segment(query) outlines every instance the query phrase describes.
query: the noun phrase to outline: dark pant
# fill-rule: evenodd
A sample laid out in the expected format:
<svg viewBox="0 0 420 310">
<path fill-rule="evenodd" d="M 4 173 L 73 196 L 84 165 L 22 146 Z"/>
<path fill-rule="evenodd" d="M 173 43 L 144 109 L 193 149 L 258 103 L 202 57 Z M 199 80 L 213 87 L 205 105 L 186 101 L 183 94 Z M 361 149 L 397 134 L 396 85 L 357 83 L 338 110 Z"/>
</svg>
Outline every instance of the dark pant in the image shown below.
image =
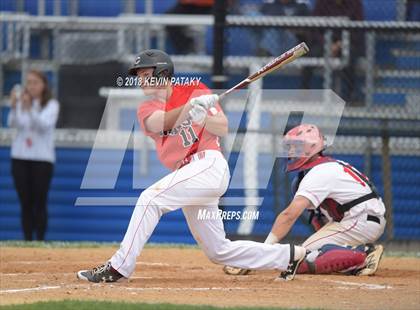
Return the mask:
<svg viewBox="0 0 420 310">
<path fill-rule="evenodd" d="M 36 232 L 37 240 L 44 240 L 47 223 L 47 204 L 48 192 L 53 172 L 53 164 L 49 162 L 12 159 L 12 173 L 16 190 L 20 201 L 21 211 L 21 219 L 25 240 L 32 240 L 32 234 L 35 229 Z"/>
</svg>

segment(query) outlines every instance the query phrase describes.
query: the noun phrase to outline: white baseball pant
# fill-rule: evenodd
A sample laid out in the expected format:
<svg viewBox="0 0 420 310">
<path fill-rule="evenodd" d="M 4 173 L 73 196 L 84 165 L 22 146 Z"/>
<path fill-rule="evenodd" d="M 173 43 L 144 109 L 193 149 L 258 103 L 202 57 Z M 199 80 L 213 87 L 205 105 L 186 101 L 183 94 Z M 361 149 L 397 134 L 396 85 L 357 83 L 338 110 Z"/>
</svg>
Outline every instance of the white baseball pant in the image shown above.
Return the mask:
<svg viewBox="0 0 420 310">
<path fill-rule="evenodd" d="M 247 269 L 271 269 L 286 270 L 290 259 L 290 246 L 286 244 L 276 244 L 272 245 L 250 241 L 231 241 L 226 238 L 222 220 L 219 216 L 214 219 L 199 219 L 198 214 L 200 209 L 210 212 L 217 212 L 219 199 L 227 189 L 230 177 L 228 165 L 222 154 L 217 151 L 205 151 L 205 157 L 199 160 L 194 158 L 190 163 L 168 175 L 147 189 L 143 191 L 138 200 L 125 235 L 119 249 L 110 259 L 112 267 L 127 278 L 134 272 L 137 258 L 163 214 L 182 208 L 192 235 L 208 257 L 212 262 Z"/>
<path fill-rule="evenodd" d="M 311 251 L 316 250 L 327 244 L 333 244 L 343 246 L 356 246 L 368 243 L 372 243 L 379 239 L 384 232 L 386 221 L 383 216 L 377 216 L 380 220 L 380 224 L 372 221 L 367 221 L 367 212 L 362 212 L 359 216 L 349 219 L 344 219 L 340 222 L 331 222 L 326 224 L 322 228 L 312 235 L 304 242 L 302 246 Z"/>
</svg>

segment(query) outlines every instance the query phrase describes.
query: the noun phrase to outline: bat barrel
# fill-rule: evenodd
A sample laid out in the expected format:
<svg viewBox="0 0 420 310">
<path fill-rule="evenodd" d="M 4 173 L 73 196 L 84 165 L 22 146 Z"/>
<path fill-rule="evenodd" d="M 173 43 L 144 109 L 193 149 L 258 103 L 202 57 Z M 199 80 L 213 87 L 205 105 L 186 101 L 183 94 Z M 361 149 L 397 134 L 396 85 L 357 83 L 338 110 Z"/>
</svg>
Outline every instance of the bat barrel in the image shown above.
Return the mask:
<svg viewBox="0 0 420 310">
<path fill-rule="evenodd" d="M 305 42 L 301 42 L 301 43 L 274 59 L 269 63 L 264 66 L 258 71 L 248 77 L 233 87 L 223 93 L 219 96 L 219 100 L 223 99 L 227 95 L 233 91 L 239 89 L 246 87 L 247 85 L 256 80 L 277 69 L 281 66 L 286 64 L 301 56 L 305 55 L 309 50 L 308 46 Z"/>
<path fill-rule="evenodd" d="M 302 42 L 294 48 L 298 53 L 299 56 L 301 56 L 309 52 L 309 49 L 306 43 L 304 42 Z"/>
</svg>

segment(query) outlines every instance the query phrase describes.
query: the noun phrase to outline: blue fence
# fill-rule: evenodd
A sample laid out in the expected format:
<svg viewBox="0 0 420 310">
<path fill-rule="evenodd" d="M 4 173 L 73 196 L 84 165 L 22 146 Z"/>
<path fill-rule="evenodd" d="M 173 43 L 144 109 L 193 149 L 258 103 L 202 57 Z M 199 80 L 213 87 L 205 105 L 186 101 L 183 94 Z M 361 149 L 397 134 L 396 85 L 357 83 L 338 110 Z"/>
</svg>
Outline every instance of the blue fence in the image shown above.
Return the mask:
<svg viewBox="0 0 420 310">
<path fill-rule="evenodd" d="M 138 197 L 142 189 L 132 189 L 132 161 L 133 151 L 127 151 L 120 171 L 115 190 L 81 190 L 80 186 L 90 154 L 90 149 L 57 148 L 57 161 L 49 199 L 49 220 L 48 231 L 46 236 L 47 240 L 83 240 L 106 241 L 120 241 L 123 237 L 134 206 L 75 206 L 76 197 L 104 196 L 111 197 L 119 196 Z M 407 156 L 392 156 L 394 226 L 395 238 L 402 240 L 420 240 L 420 193 L 418 189 L 420 177 L 420 158 Z M 20 209 L 10 173 L 10 148 L 1 146 L 0 151 L 0 239 L 22 239 L 20 220 Z M 195 243 L 189 231 L 181 210 L 163 216 L 150 241 L 155 242 Z M 270 181 L 268 188 L 259 193 L 265 198 L 260 209 L 260 218 L 254 225 L 253 234 L 264 236 L 269 232 L 275 216 L 275 211 L 272 182 Z M 372 179 L 382 193 L 381 158 L 374 155 Z M 291 236 L 301 238 L 311 234 L 311 230 L 302 219 L 298 221 L 292 230 Z M 152 151 L 149 168 L 156 174 L 163 176 L 167 172 L 160 165 Z M 351 162 L 359 169 L 363 169 L 363 156 L 353 156 L 338 156 L 338 158 Z M 238 220 L 225 221 L 226 233 L 235 234 L 239 224 Z M 226 196 L 234 196 L 243 195 L 242 190 L 229 190 Z M 226 210 L 239 210 L 243 207 L 226 207 Z M 281 201 L 284 205 L 287 194 Z M 235 162 L 235 158 L 231 158 L 230 162 Z M 151 178 L 144 183 L 152 182 Z"/>
</svg>

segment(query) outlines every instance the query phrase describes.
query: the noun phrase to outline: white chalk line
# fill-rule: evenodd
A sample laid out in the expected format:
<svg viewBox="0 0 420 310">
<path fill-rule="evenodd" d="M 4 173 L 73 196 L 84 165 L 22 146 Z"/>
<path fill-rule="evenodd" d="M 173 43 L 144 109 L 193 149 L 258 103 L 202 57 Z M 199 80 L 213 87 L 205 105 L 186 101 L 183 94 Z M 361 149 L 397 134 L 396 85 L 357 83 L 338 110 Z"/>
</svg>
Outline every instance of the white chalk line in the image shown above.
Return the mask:
<svg viewBox="0 0 420 310">
<path fill-rule="evenodd" d="M 255 288 L 235 287 L 133 287 L 121 286 L 117 284 L 108 284 L 96 283 L 94 284 L 50 286 L 43 286 L 31 288 L 13 289 L 0 290 L 0 294 L 15 293 L 49 290 L 64 288 L 62 289 L 71 288 L 76 288 L 81 287 L 87 289 L 96 288 L 98 287 L 102 289 L 105 287 L 113 288 L 111 289 L 117 288 L 121 290 L 138 291 L 251 291 L 249 290 L 255 291 L 262 290 L 266 291 L 273 290 L 278 290 L 278 288 L 270 287 Z M 334 280 L 322 280 L 325 282 L 340 284 L 337 288 L 347 290 L 357 287 L 363 289 L 372 289 L 376 290 L 381 289 L 392 289 L 392 286 L 375 284 L 350 282 Z M 135 277 L 135 279 L 150 278 L 152 277 Z"/>
<path fill-rule="evenodd" d="M 45 261 L 16 261 L 10 262 L 8 263 L 21 264 L 27 265 L 38 264 L 49 264 L 54 263 L 52 264 L 57 264 L 57 261 L 47 260 Z M 164 267 L 171 266 L 181 266 L 179 265 L 175 265 L 166 263 L 158 262 L 148 262 L 140 261 L 135 263 L 137 264 L 135 265 L 155 266 L 166 266 Z M 77 261 L 72 263 L 82 264 L 86 264 L 89 263 L 96 266 L 97 265 L 104 263 L 104 262 Z"/>
<path fill-rule="evenodd" d="M 0 290 L 0 294 L 20 293 L 25 292 L 30 292 L 50 290 L 58 289 L 63 288 L 63 289 L 76 288 L 86 288 L 84 289 L 99 288 L 103 290 L 104 286 L 113 289 L 117 288 L 121 290 L 138 291 L 240 291 L 253 290 L 251 291 L 260 290 L 274 290 L 274 288 L 254 288 L 232 287 L 143 287 L 128 287 L 124 286 L 114 285 L 95 283 L 96 284 L 74 285 L 50 286 L 44 286 L 29 288 L 14 289 L 10 289 Z"/>
<path fill-rule="evenodd" d="M 12 289 L 0 290 L 0 294 L 7 293 L 18 293 L 23 292 L 38 291 L 45 290 L 58 289 L 62 287 L 60 286 L 42 286 L 38 287 L 30 288 L 16 289 Z"/>
<path fill-rule="evenodd" d="M 44 261 L 39 260 L 37 261 L 11 261 L 6 263 L 11 264 L 16 264 L 29 265 L 38 264 L 42 265 L 49 264 L 56 264 L 63 261 L 46 260 Z M 98 264 L 98 265 L 102 263 L 89 262 L 85 261 L 74 261 L 71 263 L 80 264 L 85 264 L 90 263 L 95 265 Z"/>
<path fill-rule="evenodd" d="M 338 284 L 345 285 L 345 287 L 340 286 L 336 288 L 345 289 L 349 289 L 352 287 L 356 287 L 364 289 L 376 290 L 387 289 L 392 289 L 393 287 L 389 285 L 374 284 L 366 283 L 349 282 L 345 281 L 331 280 L 324 280 L 324 282 L 329 282 Z"/>
<path fill-rule="evenodd" d="M 185 287 L 174 288 L 168 287 L 150 287 L 146 288 L 126 287 L 119 287 L 121 288 L 132 291 L 222 291 L 243 290 L 259 290 L 257 289 L 252 288 L 230 287 L 195 287 L 197 288 Z M 265 287 L 264 290 L 266 290 Z"/>
<path fill-rule="evenodd" d="M 44 272 L 28 272 L 24 273 L 0 273 L 0 276 L 35 276 L 40 275 L 45 276 L 46 273 Z M 65 276 L 70 275 L 74 275 L 77 273 L 75 272 L 71 273 L 55 272 L 48 272 L 49 275 L 63 275 Z"/>
<path fill-rule="evenodd" d="M 144 262 L 140 261 L 135 263 L 137 264 L 136 265 L 154 266 L 163 266 L 168 267 L 166 266 L 171 266 L 173 267 L 178 265 L 172 265 L 167 263 L 153 262 Z"/>
</svg>

